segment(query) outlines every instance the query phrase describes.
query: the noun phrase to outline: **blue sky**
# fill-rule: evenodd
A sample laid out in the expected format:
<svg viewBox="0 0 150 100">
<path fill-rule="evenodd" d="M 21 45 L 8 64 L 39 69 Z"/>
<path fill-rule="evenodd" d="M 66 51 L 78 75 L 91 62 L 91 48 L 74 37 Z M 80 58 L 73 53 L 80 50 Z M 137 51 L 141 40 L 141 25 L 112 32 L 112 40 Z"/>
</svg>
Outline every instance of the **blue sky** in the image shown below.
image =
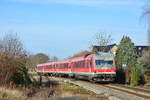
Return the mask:
<svg viewBox="0 0 150 100">
<path fill-rule="evenodd" d="M 113 37 L 115 43 L 119 43 L 123 35 L 127 35 L 131 37 L 133 41 L 136 45 L 146 45 L 147 43 L 146 25 L 140 21 L 140 16 L 141 16 L 144 4 L 144 0 L 86 0 L 0 0 L 0 38 L 6 33 L 17 32 L 24 44 L 26 48 L 29 52 L 34 53 L 42 52 L 47 54 L 50 56 L 57 56 L 61 59 L 71 56 L 75 53 L 84 50 L 89 50 L 90 45 L 94 42 L 94 37 L 96 33 L 101 32 L 105 32 L 109 34 Z"/>
</svg>

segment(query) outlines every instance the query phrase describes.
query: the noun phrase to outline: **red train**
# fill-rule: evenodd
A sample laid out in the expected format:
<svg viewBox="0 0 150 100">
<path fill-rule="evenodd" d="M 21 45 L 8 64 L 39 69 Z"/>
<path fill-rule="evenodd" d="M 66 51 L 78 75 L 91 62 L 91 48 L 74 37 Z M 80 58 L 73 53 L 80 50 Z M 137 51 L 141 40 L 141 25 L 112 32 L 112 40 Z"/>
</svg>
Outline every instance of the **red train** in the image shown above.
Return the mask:
<svg viewBox="0 0 150 100">
<path fill-rule="evenodd" d="M 38 64 L 36 70 L 39 74 L 43 74 L 58 75 L 72 77 L 76 78 L 80 78 L 87 79 L 93 81 L 114 81 L 116 76 L 116 71 L 115 56 L 113 54 L 109 53 L 104 53 L 100 52 L 98 53 L 92 54 L 76 58 L 65 60 L 64 61 L 52 62 L 42 64 Z"/>
</svg>

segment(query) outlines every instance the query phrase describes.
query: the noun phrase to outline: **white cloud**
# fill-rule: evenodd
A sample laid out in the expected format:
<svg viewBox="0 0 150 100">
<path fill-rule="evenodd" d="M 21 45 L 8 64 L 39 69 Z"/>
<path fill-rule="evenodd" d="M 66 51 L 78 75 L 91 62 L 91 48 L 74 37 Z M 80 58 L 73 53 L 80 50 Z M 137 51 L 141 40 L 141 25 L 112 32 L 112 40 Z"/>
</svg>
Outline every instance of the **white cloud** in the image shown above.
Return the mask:
<svg viewBox="0 0 150 100">
<path fill-rule="evenodd" d="M 137 5 L 142 5 L 144 2 L 141 0 L 6 0 L 9 1 L 19 2 L 30 3 L 38 3 L 42 4 L 40 3 L 47 4 L 51 3 L 66 4 L 76 5 L 89 6 L 94 6 L 109 5 L 115 5 L 119 6 L 128 5 L 134 5 L 132 6 Z"/>
</svg>

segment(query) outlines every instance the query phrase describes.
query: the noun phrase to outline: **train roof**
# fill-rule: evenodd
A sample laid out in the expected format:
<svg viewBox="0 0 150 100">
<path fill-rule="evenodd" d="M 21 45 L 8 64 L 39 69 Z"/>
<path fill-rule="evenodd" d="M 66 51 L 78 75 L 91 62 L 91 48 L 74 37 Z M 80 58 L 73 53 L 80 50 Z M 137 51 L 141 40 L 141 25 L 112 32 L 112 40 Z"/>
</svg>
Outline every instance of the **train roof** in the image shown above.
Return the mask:
<svg viewBox="0 0 150 100">
<path fill-rule="evenodd" d="M 50 62 L 36 65 L 39 66 L 46 66 L 50 64 L 54 64 L 63 63 L 69 63 L 70 61 L 74 62 L 75 61 L 83 60 L 90 57 L 91 56 L 104 56 L 111 57 L 115 55 L 112 53 L 100 52 L 96 52 L 98 53 L 95 53 L 83 56 L 69 59 L 61 61 L 54 62 Z"/>
<path fill-rule="evenodd" d="M 100 52 L 95 53 L 94 55 L 107 56 L 116 56 L 112 53 Z"/>
<path fill-rule="evenodd" d="M 39 66 L 46 66 L 51 64 L 64 63 L 68 63 L 70 61 L 68 60 L 63 60 L 63 61 L 51 62 L 40 64 L 36 65 Z"/>
</svg>

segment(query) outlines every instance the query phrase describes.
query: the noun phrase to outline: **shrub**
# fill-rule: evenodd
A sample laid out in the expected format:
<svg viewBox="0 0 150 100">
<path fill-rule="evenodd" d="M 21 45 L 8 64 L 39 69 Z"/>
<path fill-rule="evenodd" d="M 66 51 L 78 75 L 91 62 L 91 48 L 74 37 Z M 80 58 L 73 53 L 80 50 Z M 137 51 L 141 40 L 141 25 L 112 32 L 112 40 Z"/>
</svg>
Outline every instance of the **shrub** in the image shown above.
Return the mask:
<svg viewBox="0 0 150 100">
<path fill-rule="evenodd" d="M 124 69 L 120 68 L 118 69 L 117 70 L 116 74 L 117 78 L 116 76 L 116 81 L 117 83 L 124 84 L 125 82 L 125 73 Z"/>
<path fill-rule="evenodd" d="M 28 70 L 25 65 L 24 63 L 20 63 L 20 65 L 16 70 L 16 72 L 13 77 L 13 83 L 17 84 L 18 85 L 25 85 L 26 86 L 32 83 L 30 78 L 28 74 Z"/>
<path fill-rule="evenodd" d="M 136 67 L 132 67 L 131 70 L 132 71 L 131 76 L 131 80 L 130 85 L 133 86 L 137 86 L 139 84 L 141 75 L 141 71 L 139 66 L 134 66 Z"/>
</svg>

